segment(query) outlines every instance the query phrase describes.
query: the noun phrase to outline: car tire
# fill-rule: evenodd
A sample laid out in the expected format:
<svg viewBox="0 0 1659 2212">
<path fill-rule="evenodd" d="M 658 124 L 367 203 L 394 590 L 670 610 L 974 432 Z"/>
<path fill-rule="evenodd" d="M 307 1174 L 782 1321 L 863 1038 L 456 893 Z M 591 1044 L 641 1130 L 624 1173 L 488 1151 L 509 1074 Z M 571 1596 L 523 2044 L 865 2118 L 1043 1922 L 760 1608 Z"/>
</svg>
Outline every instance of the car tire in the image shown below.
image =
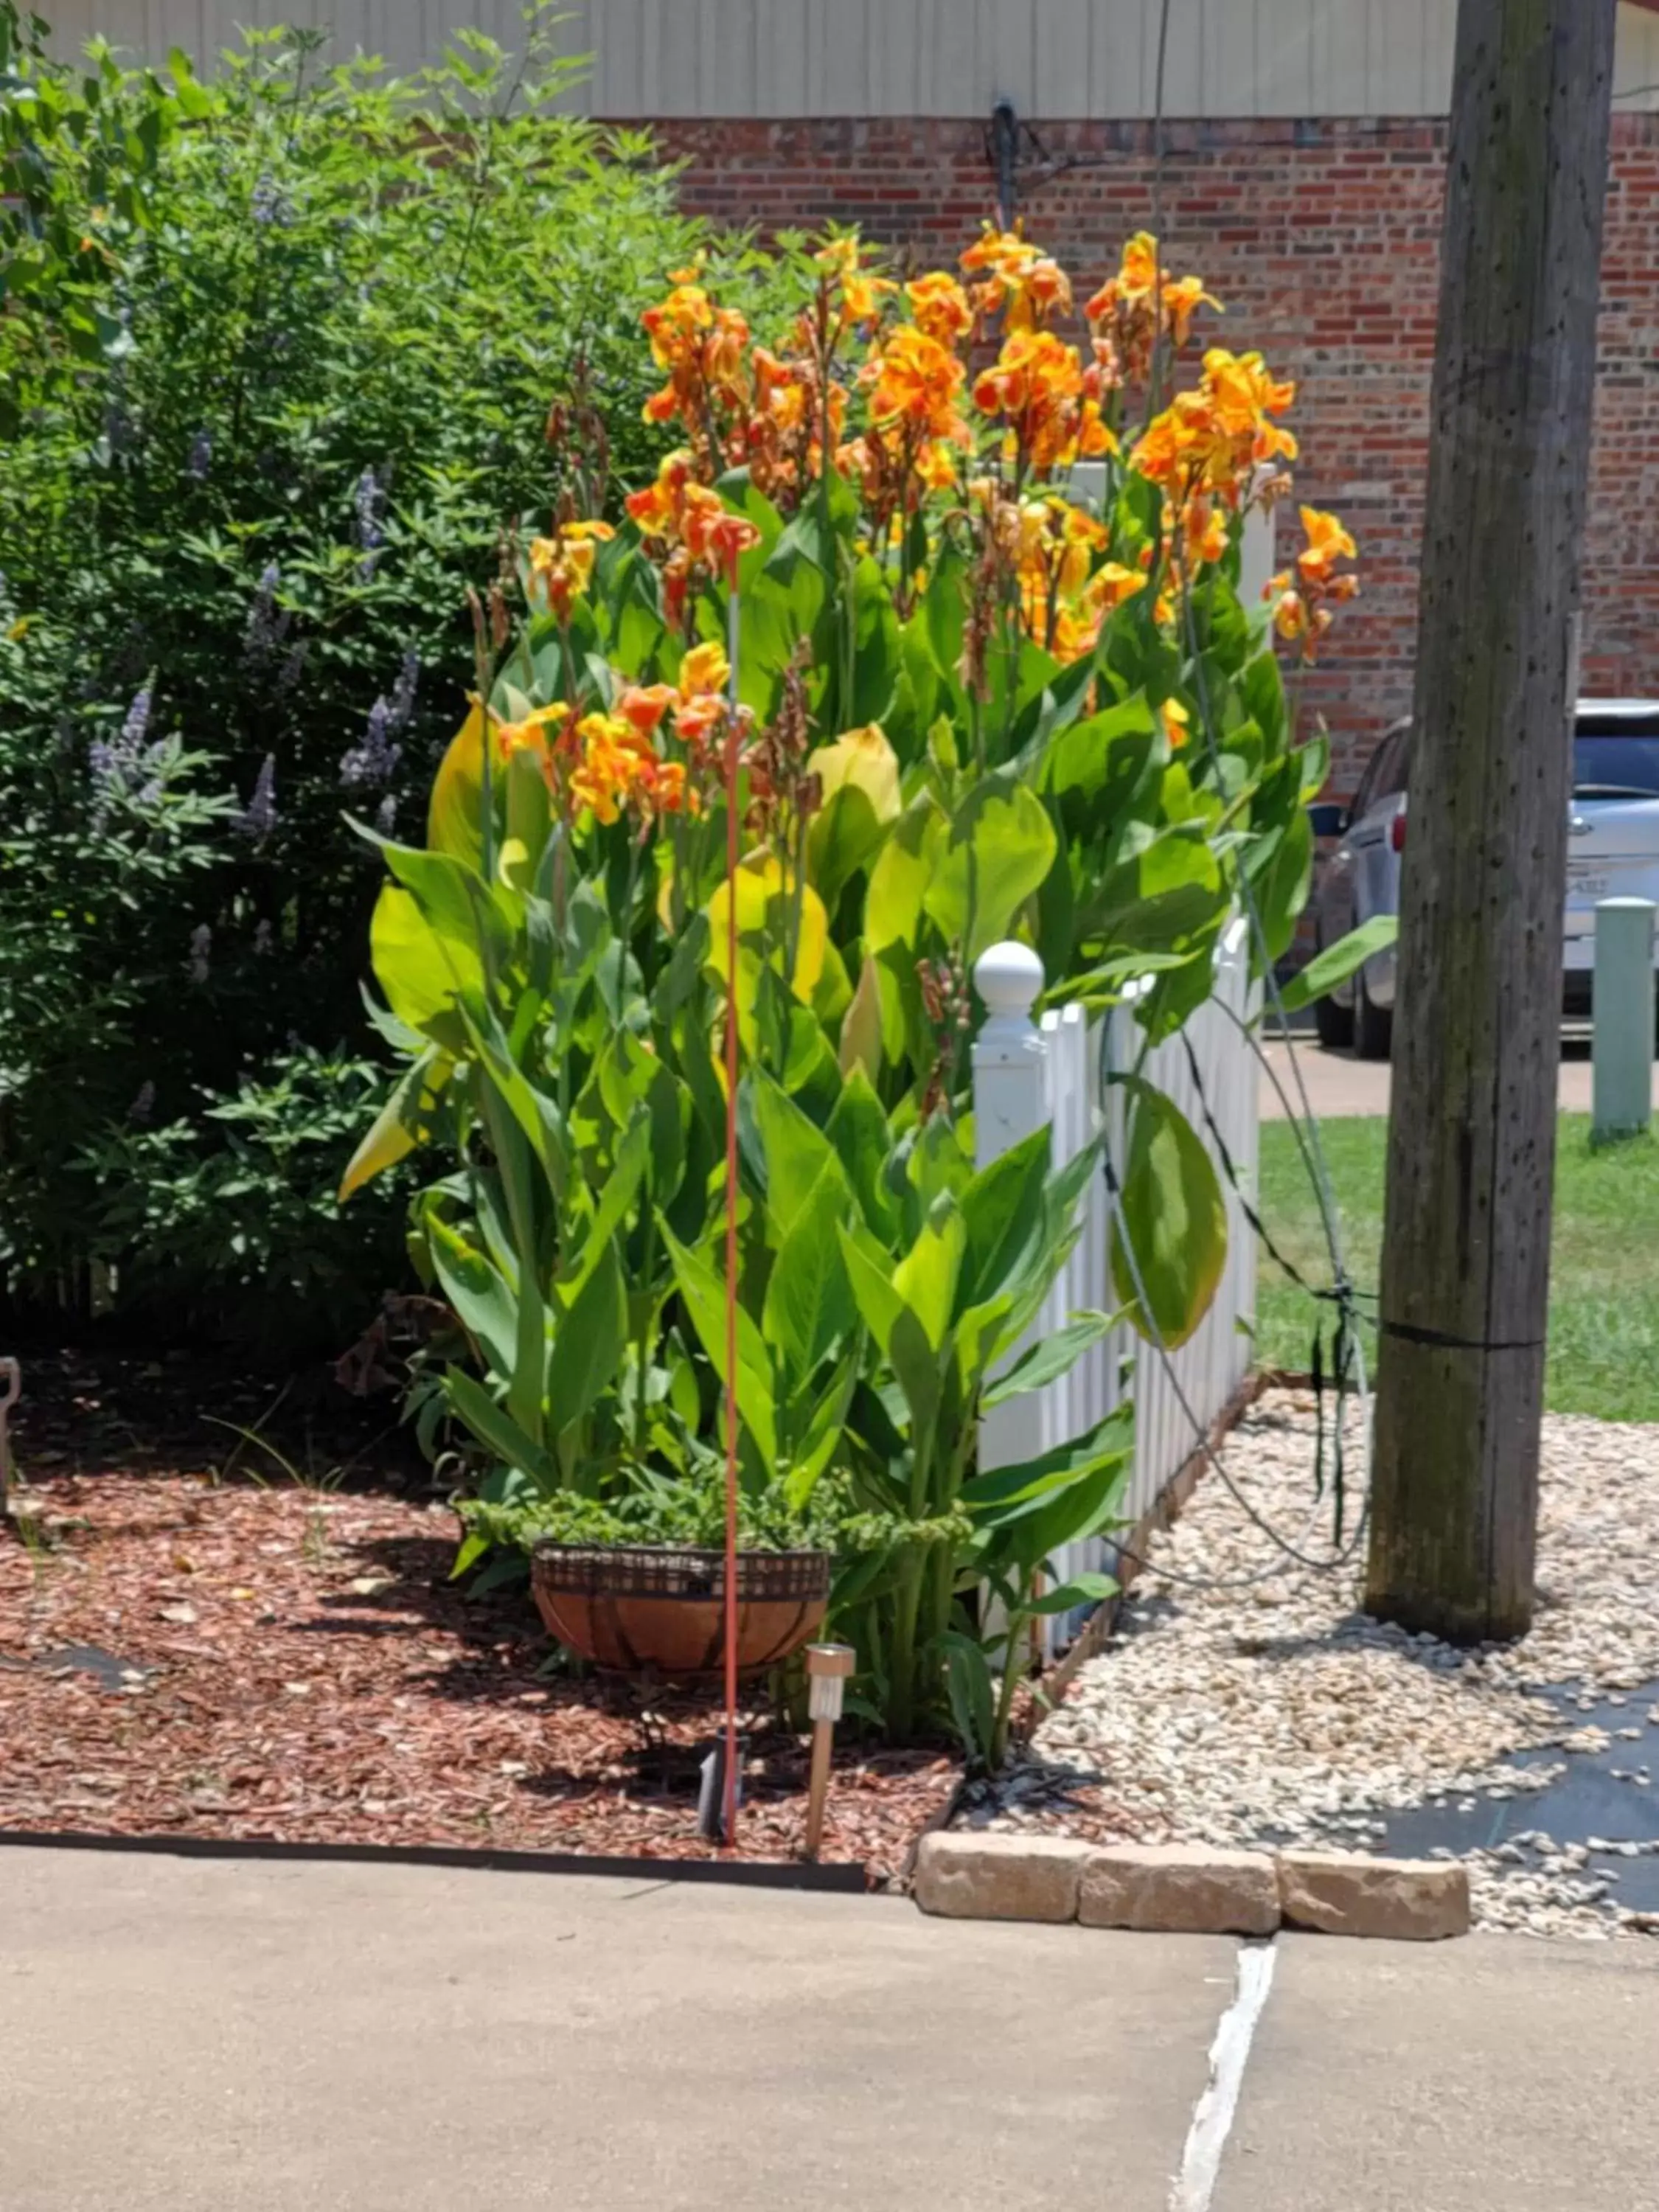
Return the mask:
<svg viewBox="0 0 1659 2212">
<path fill-rule="evenodd" d="M 1379 1061 L 1389 1059 L 1391 1052 L 1393 1018 L 1391 1011 L 1377 1007 L 1370 999 L 1365 985 L 1364 967 L 1357 972 L 1354 979 L 1353 1047 L 1356 1057 L 1363 1060 Z"/>
<path fill-rule="evenodd" d="M 1343 1006 L 1328 994 L 1314 1000 L 1314 1012 L 1316 1031 L 1321 1047 L 1328 1050 L 1346 1050 L 1351 1048 L 1354 1042 L 1355 1018 L 1352 1008 Z"/>
</svg>

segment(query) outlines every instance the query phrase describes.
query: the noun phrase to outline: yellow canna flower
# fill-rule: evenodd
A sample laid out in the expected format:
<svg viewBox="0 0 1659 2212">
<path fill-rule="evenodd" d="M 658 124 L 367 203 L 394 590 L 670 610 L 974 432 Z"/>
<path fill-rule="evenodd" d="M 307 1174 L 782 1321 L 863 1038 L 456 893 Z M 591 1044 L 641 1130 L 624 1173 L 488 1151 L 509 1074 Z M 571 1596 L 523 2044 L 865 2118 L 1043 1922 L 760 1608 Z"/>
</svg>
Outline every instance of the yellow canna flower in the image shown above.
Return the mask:
<svg viewBox="0 0 1659 2212">
<path fill-rule="evenodd" d="M 688 650 L 682 661 L 679 677 L 679 695 L 687 701 L 701 694 L 722 693 L 729 684 L 731 671 L 726 651 L 718 641 L 705 641 Z"/>
<path fill-rule="evenodd" d="M 529 559 L 533 584 L 539 587 L 551 612 L 562 622 L 568 620 L 575 600 L 586 594 L 592 572 L 598 544 L 614 538 L 613 526 L 603 520 L 589 520 L 564 523 L 556 538 L 535 538 L 530 546 Z"/>
<path fill-rule="evenodd" d="M 518 722 L 504 720 L 491 709 L 489 717 L 499 754 L 504 759 L 521 750 L 535 750 L 545 755 L 549 732 L 558 730 L 568 718 L 571 709 L 565 702 L 555 702 L 535 709 Z"/>
</svg>

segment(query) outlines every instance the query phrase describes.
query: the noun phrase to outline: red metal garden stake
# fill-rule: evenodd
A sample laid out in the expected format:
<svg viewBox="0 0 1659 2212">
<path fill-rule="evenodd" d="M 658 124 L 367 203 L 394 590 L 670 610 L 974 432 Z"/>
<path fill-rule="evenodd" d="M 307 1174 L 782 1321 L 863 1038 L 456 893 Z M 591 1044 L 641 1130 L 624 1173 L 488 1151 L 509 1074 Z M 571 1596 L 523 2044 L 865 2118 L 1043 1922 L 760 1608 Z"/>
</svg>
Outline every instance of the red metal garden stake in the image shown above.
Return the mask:
<svg viewBox="0 0 1659 2212">
<path fill-rule="evenodd" d="M 737 1552 L 738 1417 L 736 1394 L 738 1165 L 738 1092 L 739 1073 L 738 1015 L 738 920 L 739 727 L 738 711 L 738 669 L 740 633 L 736 553 L 728 567 L 728 653 L 730 664 L 726 780 L 727 823 L 727 1000 L 726 1039 L 726 1426 L 725 1607 L 726 1740 L 724 1827 L 726 1847 L 735 1846 L 738 1779 L 737 1723 L 738 1622 Z"/>
</svg>

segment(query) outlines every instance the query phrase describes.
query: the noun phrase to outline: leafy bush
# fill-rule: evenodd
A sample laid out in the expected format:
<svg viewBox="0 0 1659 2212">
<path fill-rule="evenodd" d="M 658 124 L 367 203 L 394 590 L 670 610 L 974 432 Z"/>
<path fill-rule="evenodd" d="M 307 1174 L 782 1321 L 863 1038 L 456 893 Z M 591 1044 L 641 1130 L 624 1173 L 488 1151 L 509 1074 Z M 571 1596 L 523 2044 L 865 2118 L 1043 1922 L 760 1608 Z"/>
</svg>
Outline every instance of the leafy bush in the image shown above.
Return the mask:
<svg viewBox="0 0 1659 2212">
<path fill-rule="evenodd" d="M 433 1145 L 445 1171 L 415 1201 L 415 1249 L 470 1340 L 437 1387 L 494 1468 L 464 1559 L 519 1526 L 664 1526 L 664 1499 L 705 1526 L 730 1389 L 743 1512 L 844 1500 L 832 1610 L 860 1650 L 862 1698 L 899 1741 L 948 1719 L 981 1755 L 1000 1759 L 1032 1620 L 1105 1594 L 1103 1577 L 1049 1588 L 1055 1556 L 1112 1524 L 1133 1450 L 1127 1410 L 1018 1467 L 975 1467 L 981 1415 L 1061 1374 L 1113 1322 L 1083 1314 L 1017 1357 L 1076 1237 L 1095 1147 L 1054 1173 L 1045 1130 L 980 1170 L 967 1122 L 971 963 L 1010 933 L 1038 945 L 1055 994 L 1102 1006 L 1130 987 L 1147 1042 L 1171 1035 L 1210 994 L 1221 932 L 1249 904 L 1258 972 L 1288 944 L 1310 878 L 1309 799 L 1324 779 L 1326 749 L 1293 729 L 1266 608 L 1237 599 L 1243 517 L 1286 490 L 1292 392 L 1255 356 L 1212 351 L 1179 396 L 1168 376 L 1204 295 L 1139 239 L 1089 307 L 1089 364 L 1054 327 L 1072 303 L 1066 275 L 1023 237 L 991 234 L 964 257 L 974 293 L 942 271 L 900 287 L 866 268 L 854 237 L 824 242 L 811 304 L 770 350 L 703 274 L 685 272 L 644 319 L 663 383 L 647 409 L 684 438 L 612 526 L 591 507 L 526 546 L 478 618 L 479 698 L 435 777 L 422 845 L 376 837 L 390 872 L 372 922 L 375 971 L 407 1066 L 347 1172 L 349 1192 Z M 1213 1164 L 1183 1114 L 1134 1068 L 1121 1076 L 1126 1135 L 1113 1264 L 1118 1298 L 1137 1325 L 1178 1345 L 1202 1319 L 1225 1262 L 1226 1216 Z M 1304 510 L 1308 548 L 1271 591 L 1277 631 L 1310 653 L 1352 585 L 1352 543 L 1336 520 Z M 1067 495 L 1074 461 L 1108 463 L 1097 516 Z M 1130 389 L 1151 418 L 1130 440 Z M 970 378 L 974 346 L 1000 349 Z"/>
<path fill-rule="evenodd" d="M 148 1102 L 141 1094 L 125 1125 L 89 1139 L 76 1168 L 96 1185 L 99 1230 L 109 1248 L 123 1253 L 123 1302 L 156 1334 L 177 1331 L 179 1283 L 214 1285 L 216 1314 L 191 1316 L 198 1328 L 214 1322 L 243 1341 L 256 1342 L 275 1311 L 309 1316 L 319 1342 L 341 1344 L 362 1326 L 365 1284 L 395 1284 L 407 1266 L 402 1224 L 390 1204 L 356 1220 L 343 1218 L 333 1202 L 341 1149 L 354 1139 L 386 1077 L 379 1063 L 297 1047 L 275 1057 L 260 1078 L 246 1078 L 234 1093 L 159 1127 L 149 1126 Z"/>
<path fill-rule="evenodd" d="M 473 672 L 465 593 L 495 574 L 502 524 L 544 518 L 564 490 L 548 413 L 562 395 L 604 398 L 622 465 L 648 469 L 664 434 L 640 417 L 650 377 L 635 335 L 646 293 L 699 242 L 647 146 L 552 112 L 568 76 L 532 42 L 522 65 L 474 33 L 417 82 L 386 82 L 362 64 L 326 69 L 311 34 L 258 33 L 209 86 L 176 55 L 169 72 L 126 71 L 97 46 L 83 74 L 46 63 L 12 32 L 0 53 L 14 95 L 0 103 L 0 185 L 18 196 L 0 216 L 0 379 L 12 431 L 0 463 L 0 1283 L 25 1297 L 103 1258 L 136 1292 L 168 1272 L 175 1298 L 212 1311 L 224 1286 L 250 1287 L 245 1176 L 288 1188 L 262 1249 L 271 1302 L 264 1335 L 321 1319 L 299 1291 L 325 1248 L 343 1304 L 354 1297 L 349 1241 L 331 1228 L 322 1155 L 338 1143 L 359 1079 L 338 1055 L 361 1024 L 360 976 L 375 870 L 342 820 L 348 806 L 391 829 L 410 821 Z M 374 1299 L 393 1211 L 358 1226 L 355 1297 Z M 278 1064 L 308 1072 L 275 1122 L 239 1117 L 238 1098 L 271 1087 Z M 304 1097 L 317 1172 L 289 1185 L 286 1147 Z M 172 1170 L 192 1162 L 187 1205 Z"/>
</svg>

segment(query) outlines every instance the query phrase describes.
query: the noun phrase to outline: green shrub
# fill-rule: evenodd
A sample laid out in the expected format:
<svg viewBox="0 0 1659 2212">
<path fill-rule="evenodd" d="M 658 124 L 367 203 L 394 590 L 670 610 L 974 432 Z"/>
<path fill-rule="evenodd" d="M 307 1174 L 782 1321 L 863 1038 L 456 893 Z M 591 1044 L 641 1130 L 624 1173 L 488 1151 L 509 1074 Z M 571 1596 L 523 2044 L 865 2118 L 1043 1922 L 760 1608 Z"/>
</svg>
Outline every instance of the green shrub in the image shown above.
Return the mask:
<svg viewBox="0 0 1659 2212">
<path fill-rule="evenodd" d="M 309 34 L 257 34 L 215 82 L 125 70 L 96 48 L 83 76 L 0 40 L 13 96 L 0 102 L 0 183 L 19 196 L 0 220 L 0 382 L 13 414 L 0 486 L 0 1285 L 19 1300 L 113 1261 L 123 1297 L 172 1272 L 174 1310 L 252 1291 L 244 1176 L 284 1194 L 262 1239 L 266 1340 L 320 1323 L 307 1286 L 323 1250 L 342 1304 L 370 1306 L 384 1284 L 394 1206 L 339 1235 L 331 1203 L 358 1079 L 339 1053 L 360 1030 L 364 937 L 378 876 L 344 812 L 410 829 L 471 677 L 466 589 L 489 582 L 504 523 L 545 527 L 562 464 L 545 435 L 550 401 L 574 390 L 602 398 L 630 474 L 648 469 L 660 437 L 640 419 L 653 374 L 638 341 L 639 310 L 697 242 L 647 144 L 552 112 L 568 70 L 544 58 L 533 33 L 522 64 L 475 33 L 416 83 L 388 82 L 363 63 L 328 69 Z M 307 1167 L 292 1176 L 288 1142 L 307 1112 Z M 236 1101 L 282 1093 L 282 1112 L 245 1117 Z"/>
</svg>

